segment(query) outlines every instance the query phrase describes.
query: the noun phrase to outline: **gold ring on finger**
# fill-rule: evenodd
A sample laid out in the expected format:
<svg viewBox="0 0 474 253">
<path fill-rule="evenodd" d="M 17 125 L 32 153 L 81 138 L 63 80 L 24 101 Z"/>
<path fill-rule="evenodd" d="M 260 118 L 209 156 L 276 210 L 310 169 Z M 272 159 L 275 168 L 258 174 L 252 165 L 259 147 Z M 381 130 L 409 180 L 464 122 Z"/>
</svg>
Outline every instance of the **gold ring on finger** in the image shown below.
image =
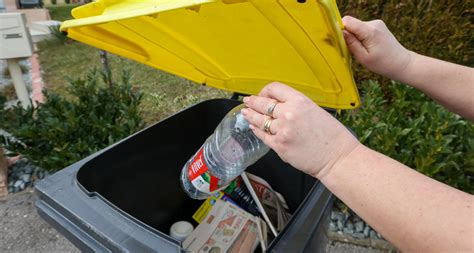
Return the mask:
<svg viewBox="0 0 474 253">
<path fill-rule="evenodd" d="M 264 123 L 263 128 L 263 130 L 267 133 L 271 135 L 273 135 L 273 133 L 272 133 L 270 128 L 272 123 L 272 119 L 271 118 L 267 118 Z"/>
</svg>

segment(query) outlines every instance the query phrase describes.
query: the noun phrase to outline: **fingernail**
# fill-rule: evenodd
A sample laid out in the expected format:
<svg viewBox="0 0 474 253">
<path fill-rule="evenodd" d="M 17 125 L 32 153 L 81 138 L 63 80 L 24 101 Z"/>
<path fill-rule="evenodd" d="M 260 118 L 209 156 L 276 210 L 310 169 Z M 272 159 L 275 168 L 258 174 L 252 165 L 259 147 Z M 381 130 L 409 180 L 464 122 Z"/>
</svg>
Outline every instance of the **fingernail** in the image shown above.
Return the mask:
<svg viewBox="0 0 474 253">
<path fill-rule="evenodd" d="M 241 113 L 245 116 L 246 116 L 248 112 L 247 109 L 243 108 L 245 109 L 241 109 Z"/>
<path fill-rule="evenodd" d="M 243 100 L 244 103 L 247 103 L 249 99 L 249 97 L 244 97 Z"/>
</svg>

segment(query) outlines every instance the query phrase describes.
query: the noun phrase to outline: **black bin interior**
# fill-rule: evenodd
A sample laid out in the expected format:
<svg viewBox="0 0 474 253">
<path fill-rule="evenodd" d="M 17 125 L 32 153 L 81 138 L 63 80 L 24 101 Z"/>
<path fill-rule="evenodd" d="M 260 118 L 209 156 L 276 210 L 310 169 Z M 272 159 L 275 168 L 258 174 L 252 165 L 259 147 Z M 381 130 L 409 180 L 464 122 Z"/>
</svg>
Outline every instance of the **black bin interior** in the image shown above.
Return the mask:
<svg viewBox="0 0 474 253">
<path fill-rule="evenodd" d="M 129 138 L 86 163 L 78 172 L 77 179 L 89 195 L 96 192 L 123 211 L 154 228 L 167 234 L 171 225 L 177 221 L 186 220 L 195 224 L 191 217 L 203 201 L 189 199 L 180 186 L 179 178 L 182 167 L 210 135 L 226 113 L 241 102 L 225 99 L 217 99 L 203 102 L 185 110 Z M 313 178 L 300 172 L 284 162 L 271 150 L 267 155 L 247 170 L 265 179 L 273 188 L 284 196 L 289 206 L 291 212 L 294 212 L 306 196 L 315 182 Z"/>
</svg>

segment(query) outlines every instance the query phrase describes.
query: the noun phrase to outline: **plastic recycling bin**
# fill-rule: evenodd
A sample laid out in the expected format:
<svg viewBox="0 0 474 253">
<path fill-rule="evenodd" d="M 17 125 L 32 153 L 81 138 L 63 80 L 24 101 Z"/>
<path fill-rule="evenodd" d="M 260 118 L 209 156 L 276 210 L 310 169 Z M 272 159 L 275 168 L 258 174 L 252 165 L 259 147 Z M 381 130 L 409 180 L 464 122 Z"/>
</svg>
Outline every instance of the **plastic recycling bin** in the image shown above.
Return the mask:
<svg viewBox="0 0 474 253">
<path fill-rule="evenodd" d="M 257 94 L 268 83 L 278 81 L 285 83 L 302 92 L 321 106 L 336 109 L 353 109 L 361 105 L 350 65 L 351 59 L 343 38 L 343 25 L 335 0 L 315 1 L 215 0 L 162 1 L 150 0 L 124 0 L 118 1 L 98 0 L 72 10 L 73 19 L 64 22 L 60 29 L 72 39 L 187 79 L 199 84 L 243 94 Z M 180 220 L 192 221 L 191 217 L 203 201 L 190 200 L 180 187 L 179 177 L 182 167 L 213 131 L 224 115 L 240 102 L 235 100 L 222 99 L 205 101 L 176 114 L 118 143 L 74 164 L 38 183 L 36 187 L 38 195 L 37 207 L 41 216 L 62 232 L 83 251 L 114 252 L 184 252 L 178 242 L 167 235 L 171 225 Z M 326 247 L 326 228 L 329 223 L 329 207 L 333 199 L 331 194 L 320 182 L 285 163 L 275 153 L 270 152 L 247 170 L 266 180 L 273 188 L 284 196 L 289 206 L 292 217 L 286 227 L 269 245 L 268 252 L 323 252 Z"/>
<path fill-rule="evenodd" d="M 37 198 L 36 206 L 40 215 L 84 252 L 186 252 L 177 241 L 168 235 L 169 227 L 176 221 L 185 220 L 193 222 L 191 217 L 202 202 L 188 198 L 181 188 L 179 178 L 182 167 L 190 157 L 213 131 L 224 115 L 240 102 L 230 99 L 216 99 L 203 102 L 186 109 L 72 165 L 39 182 L 36 186 Z M 326 232 L 329 221 L 329 212 L 333 199 L 332 194 L 317 180 L 295 169 L 281 159 L 271 150 L 267 155 L 250 167 L 248 171 L 265 179 L 273 188 L 284 196 L 292 213 L 290 221 L 280 234 L 269 245 L 268 252 L 324 252 L 327 244 Z"/>
</svg>

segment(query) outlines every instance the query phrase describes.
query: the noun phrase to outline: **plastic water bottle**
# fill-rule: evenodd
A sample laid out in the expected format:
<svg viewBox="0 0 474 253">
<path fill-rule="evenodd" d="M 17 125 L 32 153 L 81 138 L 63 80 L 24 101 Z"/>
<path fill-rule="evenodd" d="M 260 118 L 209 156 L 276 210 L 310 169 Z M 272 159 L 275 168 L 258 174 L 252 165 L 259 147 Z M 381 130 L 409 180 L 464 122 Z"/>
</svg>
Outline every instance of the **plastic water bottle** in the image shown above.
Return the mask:
<svg viewBox="0 0 474 253">
<path fill-rule="evenodd" d="M 218 126 L 214 132 L 205 142 L 201 147 L 188 161 L 184 166 L 181 175 L 181 183 L 184 190 L 192 199 L 205 199 L 214 193 L 226 187 L 229 183 L 243 172 L 246 168 L 254 163 L 267 153 L 270 149 L 262 141 L 255 136 L 241 113 L 241 109 L 244 108 L 243 103 L 229 111 Z"/>
</svg>

